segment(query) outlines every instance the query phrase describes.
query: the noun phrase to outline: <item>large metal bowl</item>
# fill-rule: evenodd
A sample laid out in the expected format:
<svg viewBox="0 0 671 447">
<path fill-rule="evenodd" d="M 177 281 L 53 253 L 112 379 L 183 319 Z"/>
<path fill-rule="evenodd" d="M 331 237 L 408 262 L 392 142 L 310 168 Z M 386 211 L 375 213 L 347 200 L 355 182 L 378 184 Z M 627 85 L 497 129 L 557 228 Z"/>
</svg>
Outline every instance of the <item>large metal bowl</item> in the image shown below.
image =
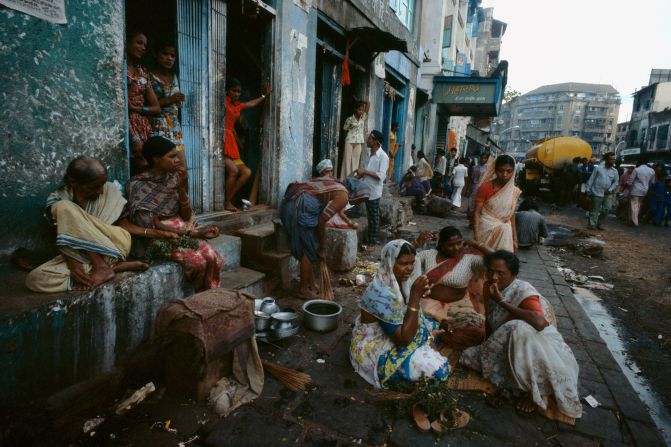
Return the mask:
<svg viewBox="0 0 671 447">
<path fill-rule="evenodd" d="M 328 332 L 337 328 L 339 321 L 339 317 L 343 310 L 341 305 L 333 301 L 321 300 L 311 300 L 304 303 L 303 308 L 304 315 L 303 320 L 304 325 L 309 329 L 319 332 Z"/>
</svg>

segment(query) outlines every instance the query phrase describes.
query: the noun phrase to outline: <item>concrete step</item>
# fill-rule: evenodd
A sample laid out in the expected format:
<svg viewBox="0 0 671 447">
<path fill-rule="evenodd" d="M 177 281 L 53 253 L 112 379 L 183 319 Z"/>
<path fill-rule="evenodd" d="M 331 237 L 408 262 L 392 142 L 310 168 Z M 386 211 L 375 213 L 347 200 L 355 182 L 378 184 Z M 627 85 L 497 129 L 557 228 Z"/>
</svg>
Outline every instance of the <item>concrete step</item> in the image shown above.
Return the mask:
<svg viewBox="0 0 671 447">
<path fill-rule="evenodd" d="M 266 280 L 266 274 L 244 267 L 237 268 L 221 274 L 221 287 L 235 290 L 239 290 L 248 293 L 257 297 L 262 297 L 272 292 L 274 288 L 274 282 Z"/>
<path fill-rule="evenodd" d="M 241 263 L 241 249 L 242 243 L 240 237 L 222 234 L 216 238 L 207 241 L 216 251 L 224 257 L 224 264 L 221 270 L 222 273 L 240 267 Z"/>
<path fill-rule="evenodd" d="M 242 265 L 251 267 L 256 265 L 260 262 L 258 259 L 261 254 L 267 251 L 274 249 L 276 245 L 275 234 L 275 225 L 271 222 L 265 223 L 238 230 L 237 234 L 242 239 L 241 256 L 241 261 Z"/>
<path fill-rule="evenodd" d="M 270 208 L 266 205 L 257 205 L 244 212 L 237 212 L 233 213 L 225 211 L 210 213 L 197 216 L 197 223 L 204 225 L 215 225 L 220 228 L 221 234 L 236 235 L 238 230 L 269 222 L 272 222 L 273 218 L 278 216 L 278 210 Z"/>
</svg>

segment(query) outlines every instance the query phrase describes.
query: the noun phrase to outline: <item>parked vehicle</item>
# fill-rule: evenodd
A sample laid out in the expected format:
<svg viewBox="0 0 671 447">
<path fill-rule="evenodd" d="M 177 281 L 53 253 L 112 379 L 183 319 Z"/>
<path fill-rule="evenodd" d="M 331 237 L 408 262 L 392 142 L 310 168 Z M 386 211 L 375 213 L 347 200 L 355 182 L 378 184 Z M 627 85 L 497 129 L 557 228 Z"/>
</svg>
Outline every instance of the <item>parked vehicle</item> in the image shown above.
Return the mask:
<svg viewBox="0 0 671 447">
<path fill-rule="evenodd" d="M 560 137 L 550 137 L 537 142 L 526 154 L 525 161 L 525 174 L 523 178 L 523 188 L 526 193 L 532 194 L 541 193 L 545 194 L 549 192 L 557 194 L 560 187 L 559 176 L 561 169 L 565 164 L 570 163 L 576 157 L 591 159 L 592 155 L 592 148 L 587 142 L 577 137 L 558 136 Z"/>
</svg>

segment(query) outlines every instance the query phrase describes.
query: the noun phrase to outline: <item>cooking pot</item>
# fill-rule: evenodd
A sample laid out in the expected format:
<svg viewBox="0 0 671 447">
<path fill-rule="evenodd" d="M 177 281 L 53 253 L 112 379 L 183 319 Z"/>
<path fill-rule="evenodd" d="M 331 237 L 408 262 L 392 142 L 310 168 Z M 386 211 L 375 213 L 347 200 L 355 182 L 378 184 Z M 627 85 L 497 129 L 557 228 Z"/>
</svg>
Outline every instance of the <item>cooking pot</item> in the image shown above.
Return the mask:
<svg viewBox="0 0 671 447">
<path fill-rule="evenodd" d="M 337 328 L 339 321 L 339 317 L 343 310 L 341 305 L 333 301 L 323 300 L 311 300 L 304 303 L 303 308 L 304 315 L 303 320 L 305 326 L 309 329 L 319 332 L 328 332 Z"/>
<path fill-rule="evenodd" d="M 270 328 L 271 324 L 271 317 L 267 313 L 260 311 L 254 311 L 255 319 L 255 328 L 257 332 L 261 332 L 266 331 Z"/>
</svg>

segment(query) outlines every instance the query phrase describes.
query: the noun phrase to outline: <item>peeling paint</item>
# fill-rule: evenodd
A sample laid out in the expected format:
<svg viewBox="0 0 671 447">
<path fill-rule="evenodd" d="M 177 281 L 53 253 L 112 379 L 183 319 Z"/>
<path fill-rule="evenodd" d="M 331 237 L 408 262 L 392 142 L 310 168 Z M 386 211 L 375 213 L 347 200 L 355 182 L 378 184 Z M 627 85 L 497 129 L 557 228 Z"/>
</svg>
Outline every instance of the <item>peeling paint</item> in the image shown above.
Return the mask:
<svg viewBox="0 0 671 447">
<path fill-rule="evenodd" d="M 124 74 L 123 39 L 124 20 L 122 0 L 104 2 L 85 0 L 68 3 L 68 17 L 71 22 L 66 25 L 54 25 L 23 14 L 17 15 L 5 9 L 0 12 L 0 80 L 3 109 L 0 113 L 0 158 L 3 162 L 3 174 L 0 178 L 0 188 L 4 196 L 13 198 L 0 204 L 0 257 L 18 245 L 39 248 L 46 236 L 37 234 L 45 196 L 60 185 L 64 168 L 72 158 L 84 154 L 101 159 L 108 167 L 111 177 L 124 180 L 126 175 Z"/>
</svg>

